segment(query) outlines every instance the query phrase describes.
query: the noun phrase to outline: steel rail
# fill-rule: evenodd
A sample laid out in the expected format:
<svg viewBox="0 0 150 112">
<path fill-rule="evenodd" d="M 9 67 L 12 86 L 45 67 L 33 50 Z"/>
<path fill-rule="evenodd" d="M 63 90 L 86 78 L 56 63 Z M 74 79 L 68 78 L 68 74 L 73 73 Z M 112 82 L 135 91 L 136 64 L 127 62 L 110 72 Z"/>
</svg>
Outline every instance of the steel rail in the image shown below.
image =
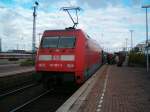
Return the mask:
<svg viewBox="0 0 150 112">
<path fill-rule="evenodd" d="M 0 98 L 3 98 L 9 95 L 14 94 L 25 89 L 32 87 L 39 84 L 35 83 L 33 84 L 32 84 L 25 86 L 21 88 L 19 88 L 15 90 L 10 91 L 6 93 L 0 95 Z"/>
<path fill-rule="evenodd" d="M 41 97 L 45 95 L 51 91 L 49 90 L 36 97 L 30 100 L 19 106 L 15 108 L 8 112 L 15 112 L 19 110 L 29 104 L 35 101 Z"/>
</svg>

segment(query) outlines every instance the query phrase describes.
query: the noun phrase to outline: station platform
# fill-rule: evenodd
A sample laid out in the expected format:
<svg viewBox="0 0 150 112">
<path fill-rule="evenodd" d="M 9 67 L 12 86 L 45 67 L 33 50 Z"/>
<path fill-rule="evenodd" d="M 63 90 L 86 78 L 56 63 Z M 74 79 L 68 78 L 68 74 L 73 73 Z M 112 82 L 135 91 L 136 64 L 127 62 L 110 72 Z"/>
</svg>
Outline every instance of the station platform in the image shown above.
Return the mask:
<svg viewBox="0 0 150 112">
<path fill-rule="evenodd" d="M 147 73 L 145 68 L 131 67 L 124 66 L 120 67 L 118 67 L 115 65 L 105 65 L 99 69 L 86 83 L 63 104 L 56 112 L 150 112 L 150 72 L 148 73 Z"/>
<path fill-rule="evenodd" d="M 6 65 L 0 65 L 0 93 L 3 93 L 3 91 L 13 88 L 19 85 L 24 85 L 22 84 L 30 82 L 34 81 L 33 74 L 35 71 L 34 67 L 32 66 L 21 66 L 18 64 L 8 64 Z"/>
<path fill-rule="evenodd" d="M 34 66 L 21 66 L 18 64 L 10 64 L 6 65 L 0 65 L 0 77 L 10 76 L 13 75 L 22 73 L 26 72 L 30 72 L 34 71 Z"/>
</svg>

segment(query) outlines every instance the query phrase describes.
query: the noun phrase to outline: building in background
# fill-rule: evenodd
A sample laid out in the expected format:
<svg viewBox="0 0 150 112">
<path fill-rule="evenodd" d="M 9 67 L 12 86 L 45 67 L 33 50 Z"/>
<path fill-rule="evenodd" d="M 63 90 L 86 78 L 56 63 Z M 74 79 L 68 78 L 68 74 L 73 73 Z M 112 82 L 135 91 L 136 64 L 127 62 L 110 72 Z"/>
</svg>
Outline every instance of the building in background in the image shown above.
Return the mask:
<svg viewBox="0 0 150 112">
<path fill-rule="evenodd" d="M 138 49 L 138 52 L 146 53 L 146 43 L 144 42 L 140 42 L 142 43 L 138 43 L 135 48 L 136 49 Z M 150 54 L 150 40 L 148 40 L 149 45 L 148 48 L 148 54 Z"/>
</svg>

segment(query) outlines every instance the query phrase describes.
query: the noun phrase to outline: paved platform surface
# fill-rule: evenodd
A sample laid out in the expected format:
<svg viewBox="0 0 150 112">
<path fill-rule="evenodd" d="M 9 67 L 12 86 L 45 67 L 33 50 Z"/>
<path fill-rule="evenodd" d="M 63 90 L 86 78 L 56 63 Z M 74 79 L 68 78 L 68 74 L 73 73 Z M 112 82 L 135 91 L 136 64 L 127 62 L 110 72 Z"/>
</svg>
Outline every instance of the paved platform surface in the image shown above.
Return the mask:
<svg viewBox="0 0 150 112">
<path fill-rule="evenodd" d="M 88 95 L 88 97 L 86 98 L 78 111 L 79 112 L 150 112 L 150 72 L 148 73 L 147 74 L 146 69 L 142 68 L 130 67 L 118 67 L 114 65 L 108 65 L 104 68 L 103 72 L 99 72 L 100 70 L 97 72 L 98 78 L 97 82 L 96 82 Z"/>
<path fill-rule="evenodd" d="M 7 76 L 19 73 L 23 72 L 27 72 L 34 71 L 34 67 L 32 66 L 21 66 L 18 64 L 10 64 L 6 65 L 0 65 L 0 77 Z"/>
</svg>

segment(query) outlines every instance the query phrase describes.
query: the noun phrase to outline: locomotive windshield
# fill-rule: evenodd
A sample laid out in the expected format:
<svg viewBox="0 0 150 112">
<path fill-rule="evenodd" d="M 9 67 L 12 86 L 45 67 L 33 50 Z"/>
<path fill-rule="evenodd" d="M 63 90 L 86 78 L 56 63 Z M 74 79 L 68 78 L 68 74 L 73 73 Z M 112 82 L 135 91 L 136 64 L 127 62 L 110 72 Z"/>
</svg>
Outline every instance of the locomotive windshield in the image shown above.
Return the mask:
<svg viewBox="0 0 150 112">
<path fill-rule="evenodd" d="M 75 37 L 44 37 L 42 41 L 41 46 L 43 48 L 74 48 L 75 44 Z"/>
<path fill-rule="evenodd" d="M 43 41 L 42 42 L 42 47 L 45 48 L 57 48 L 58 41 L 59 37 L 44 37 Z"/>
<path fill-rule="evenodd" d="M 75 38 L 73 37 L 60 37 L 59 41 L 58 48 L 74 48 L 75 42 Z"/>
</svg>

